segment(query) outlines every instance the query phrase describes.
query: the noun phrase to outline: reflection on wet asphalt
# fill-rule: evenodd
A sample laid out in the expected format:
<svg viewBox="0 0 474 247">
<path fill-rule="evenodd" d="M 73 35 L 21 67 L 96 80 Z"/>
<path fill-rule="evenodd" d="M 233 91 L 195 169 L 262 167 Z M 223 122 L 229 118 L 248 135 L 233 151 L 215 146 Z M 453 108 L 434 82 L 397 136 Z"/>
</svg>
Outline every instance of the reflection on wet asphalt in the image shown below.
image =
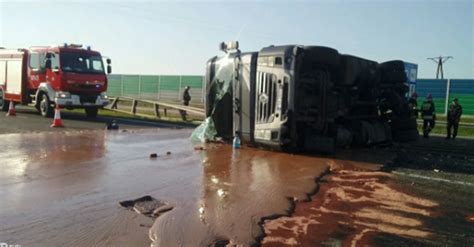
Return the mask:
<svg viewBox="0 0 474 247">
<path fill-rule="evenodd" d="M 202 167 L 201 186 L 198 201 L 190 200 L 182 204 L 169 213 L 159 218 L 149 232 L 156 246 L 174 246 L 180 244 L 184 246 L 206 246 L 221 240 L 227 240 L 233 243 L 247 245 L 253 244 L 262 233 L 259 223 L 262 217 L 274 215 L 287 215 L 289 210 L 292 205 L 290 200 L 307 200 L 307 194 L 313 191 L 316 185 L 315 178 L 321 175 L 328 167 L 328 160 L 324 159 L 279 153 L 253 149 L 232 150 L 227 144 L 218 146 L 210 145 L 202 153 Z"/>
<path fill-rule="evenodd" d="M 198 191 L 195 187 L 196 176 L 201 173 L 199 155 L 193 155 L 192 146 L 187 139 L 191 130 L 177 130 L 159 129 L 151 131 L 131 131 L 126 133 L 98 131 L 89 131 L 57 133 L 13 134 L 0 136 L 0 170 L 0 194 L 1 200 L 0 223 L 0 240 L 4 242 L 23 245 L 58 246 L 110 245 L 119 246 L 149 246 L 148 229 L 139 225 L 152 226 L 152 220 L 119 207 L 120 201 L 136 198 L 148 194 L 160 199 L 165 199 L 170 202 L 186 200 Z M 154 160 L 149 159 L 149 153 L 164 154 L 169 151 L 173 153 L 170 157 L 165 155 Z"/>
<path fill-rule="evenodd" d="M 228 145 L 209 145 L 203 150 L 195 150 L 189 140 L 190 130 L 157 129 L 126 132 L 87 131 L 56 133 L 14 134 L 0 136 L 1 159 L 0 192 L 2 207 L 0 214 L 0 240 L 25 245 L 37 244 L 42 246 L 61 245 L 76 246 L 91 245 L 148 246 L 151 238 L 160 246 L 208 244 L 220 240 L 226 240 L 246 244 L 252 243 L 262 232 L 258 224 L 262 216 L 286 214 L 291 204 L 288 198 L 297 200 L 304 199 L 315 187 L 315 180 L 327 167 L 327 161 L 322 159 L 256 150 L 242 149 L 234 152 Z M 176 206 L 163 214 L 153 223 L 151 219 L 121 208 L 119 202 L 144 196 L 148 195 Z M 150 160 L 149 153 L 158 153 L 158 158 Z"/>
</svg>

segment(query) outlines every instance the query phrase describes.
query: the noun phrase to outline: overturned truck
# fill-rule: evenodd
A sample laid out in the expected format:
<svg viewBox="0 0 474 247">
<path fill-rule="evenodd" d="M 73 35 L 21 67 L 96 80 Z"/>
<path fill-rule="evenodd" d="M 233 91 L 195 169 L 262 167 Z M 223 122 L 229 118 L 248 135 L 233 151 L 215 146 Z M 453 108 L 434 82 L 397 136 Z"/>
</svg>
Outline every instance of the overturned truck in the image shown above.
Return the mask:
<svg viewBox="0 0 474 247">
<path fill-rule="evenodd" d="M 404 62 L 399 60 L 380 63 L 350 55 L 341 54 L 336 50 L 328 47 L 291 45 L 266 47 L 257 52 L 240 52 L 237 42 L 221 43 L 221 49 L 225 52 L 224 56 L 211 58 L 207 63 L 206 80 L 206 121 L 195 131 L 194 135 L 203 139 L 221 138 L 230 140 L 236 132 L 245 144 L 254 144 L 287 151 L 331 153 L 342 147 L 372 145 L 401 141 L 417 140 L 418 134 L 416 121 L 408 106 L 406 96 L 408 89 Z"/>
</svg>

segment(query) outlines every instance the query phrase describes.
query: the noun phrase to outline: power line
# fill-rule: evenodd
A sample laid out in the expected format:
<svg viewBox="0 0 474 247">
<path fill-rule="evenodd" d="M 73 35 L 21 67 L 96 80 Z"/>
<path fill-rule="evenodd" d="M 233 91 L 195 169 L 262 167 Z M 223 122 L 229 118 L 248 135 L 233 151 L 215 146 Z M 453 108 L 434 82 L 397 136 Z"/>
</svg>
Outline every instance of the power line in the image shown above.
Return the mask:
<svg viewBox="0 0 474 247">
<path fill-rule="evenodd" d="M 426 59 L 431 60 L 437 63 L 437 68 L 436 79 L 439 79 L 439 75 L 441 75 L 441 79 L 445 78 L 444 77 L 443 68 L 443 64 L 449 60 L 454 58 L 451 56 L 440 56 L 438 57 L 431 57 Z"/>
</svg>

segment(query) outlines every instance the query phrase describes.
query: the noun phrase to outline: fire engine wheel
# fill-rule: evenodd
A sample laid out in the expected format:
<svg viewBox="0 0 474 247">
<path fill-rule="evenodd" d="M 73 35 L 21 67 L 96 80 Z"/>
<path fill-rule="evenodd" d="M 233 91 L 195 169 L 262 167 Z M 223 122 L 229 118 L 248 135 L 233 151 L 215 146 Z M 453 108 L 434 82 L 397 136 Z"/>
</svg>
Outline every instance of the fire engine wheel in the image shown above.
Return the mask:
<svg viewBox="0 0 474 247">
<path fill-rule="evenodd" d="M 52 117 L 53 113 L 53 108 L 50 101 L 48 96 L 44 93 L 42 93 L 41 96 L 41 100 L 39 104 L 39 109 L 42 116 L 47 118 Z"/>
<path fill-rule="evenodd" d="M 87 107 L 86 106 L 85 111 L 87 118 L 96 118 L 98 113 L 98 108 L 96 107 Z"/>
</svg>

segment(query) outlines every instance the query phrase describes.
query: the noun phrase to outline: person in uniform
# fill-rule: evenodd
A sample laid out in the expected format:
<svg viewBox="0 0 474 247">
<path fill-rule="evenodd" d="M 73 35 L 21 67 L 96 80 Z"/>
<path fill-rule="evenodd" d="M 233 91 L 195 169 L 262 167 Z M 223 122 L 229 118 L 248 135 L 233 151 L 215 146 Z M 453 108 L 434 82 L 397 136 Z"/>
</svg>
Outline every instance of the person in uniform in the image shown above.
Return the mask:
<svg viewBox="0 0 474 247">
<path fill-rule="evenodd" d="M 458 128 L 460 120 L 462 113 L 462 108 L 460 104 L 459 103 L 457 98 L 454 98 L 454 99 L 449 109 L 447 116 L 447 135 L 446 139 L 450 139 L 451 137 L 451 129 L 453 129 L 452 136 L 452 140 L 453 138 L 454 140 L 457 135 Z"/>
<path fill-rule="evenodd" d="M 435 106 L 432 99 L 432 95 L 431 93 L 427 95 L 427 96 L 421 107 L 421 116 L 423 120 L 423 136 L 428 139 L 430 131 L 435 127 L 436 115 L 435 110 Z"/>
<path fill-rule="evenodd" d="M 188 106 L 191 99 L 190 92 L 189 93 L 190 87 L 188 86 L 186 86 L 183 92 L 183 93 L 182 97 L 183 105 Z M 187 117 L 186 119 L 187 114 L 186 111 L 182 110 L 180 110 L 180 113 L 182 117 L 183 121 L 187 121 Z"/>
</svg>

